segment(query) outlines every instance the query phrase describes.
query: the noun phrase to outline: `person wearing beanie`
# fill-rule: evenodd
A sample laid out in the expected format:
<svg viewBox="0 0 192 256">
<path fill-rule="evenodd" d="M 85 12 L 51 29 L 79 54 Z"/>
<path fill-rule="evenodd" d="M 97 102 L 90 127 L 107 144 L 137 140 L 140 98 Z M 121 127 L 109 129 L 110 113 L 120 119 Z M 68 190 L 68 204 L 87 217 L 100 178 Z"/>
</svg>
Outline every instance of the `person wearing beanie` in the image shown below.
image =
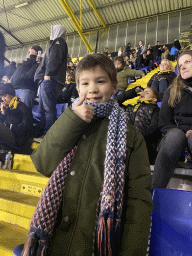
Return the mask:
<svg viewBox="0 0 192 256">
<path fill-rule="evenodd" d="M 41 52 L 41 55 L 43 51 L 41 47 L 37 45 L 34 45 L 29 49 L 28 54 L 29 58 L 25 61 L 18 67 L 14 73 L 11 78 L 10 83 L 14 86 L 16 94 L 21 100 L 23 102 L 32 110 L 33 103 L 35 98 L 37 94 L 38 84 L 34 82 L 34 77 L 36 70 L 37 69 L 39 65 L 39 61 L 37 58 L 38 52 Z"/>
<path fill-rule="evenodd" d="M 63 88 L 65 84 L 67 67 L 68 49 L 65 39 L 66 30 L 64 26 L 60 25 L 51 25 L 50 45 L 45 54 L 35 74 L 34 80 L 38 83 L 40 87 L 39 94 L 39 111 L 41 115 L 41 124 L 43 129 L 45 134 L 57 119 L 57 112 L 56 107 L 57 99 Z"/>
<path fill-rule="evenodd" d="M 6 84 L 0 83 L 0 95 L 1 101 L 0 124 L 0 141 L 16 146 L 21 147 L 26 144 L 26 143 L 29 139 L 31 136 L 33 125 L 33 121 L 32 114 L 28 107 L 15 95 L 15 90 L 12 84 L 8 83 Z"/>
</svg>

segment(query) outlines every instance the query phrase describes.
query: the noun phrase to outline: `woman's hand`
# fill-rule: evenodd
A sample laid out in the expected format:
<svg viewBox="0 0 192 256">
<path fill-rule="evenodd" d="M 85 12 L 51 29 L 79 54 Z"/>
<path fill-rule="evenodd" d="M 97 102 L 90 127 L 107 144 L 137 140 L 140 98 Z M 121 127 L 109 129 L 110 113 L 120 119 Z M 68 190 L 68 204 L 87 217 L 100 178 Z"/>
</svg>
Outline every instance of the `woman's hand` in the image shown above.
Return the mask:
<svg viewBox="0 0 192 256">
<path fill-rule="evenodd" d="M 77 114 L 80 118 L 89 123 L 90 123 L 94 115 L 94 107 L 90 105 L 88 105 L 82 104 L 84 100 L 84 97 L 82 97 L 82 99 L 81 97 L 75 106 L 73 110 L 75 114 Z"/>
</svg>

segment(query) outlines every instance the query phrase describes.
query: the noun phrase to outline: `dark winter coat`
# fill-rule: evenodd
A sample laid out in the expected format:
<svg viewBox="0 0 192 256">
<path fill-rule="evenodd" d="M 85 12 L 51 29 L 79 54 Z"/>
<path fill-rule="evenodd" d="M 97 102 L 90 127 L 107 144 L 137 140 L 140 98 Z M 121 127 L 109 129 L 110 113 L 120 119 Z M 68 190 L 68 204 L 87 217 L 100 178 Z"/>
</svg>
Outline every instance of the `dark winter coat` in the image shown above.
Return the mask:
<svg viewBox="0 0 192 256">
<path fill-rule="evenodd" d="M 170 85 L 172 81 L 176 78 L 176 74 L 175 73 L 171 71 L 165 72 L 158 71 L 158 72 L 153 75 L 150 79 L 147 84 L 148 87 L 151 87 L 152 83 L 155 78 L 156 77 L 160 79 L 161 78 L 165 78 L 167 82 L 168 86 Z"/>
<path fill-rule="evenodd" d="M 161 106 L 159 118 L 159 127 L 162 133 L 164 134 L 169 130 L 172 128 L 178 128 L 182 130 L 182 131 L 186 133 L 187 131 L 192 129 L 192 91 L 186 87 L 182 89 L 182 94 L 181 101 L 173 108 L 172 108 L 168 105 L 168 101 L 170 96 L 170 88 L 167 89 L 164 94 L 163 100 Z"/>
<path fill-rule="evenodd" d="M 92 123 L 87 123 L 74 113 L 71 109 L 67 108 L 61 116 L 50 129 L 38 147 L 31 156 L 33 162 L 37 170 L 46 176 L 50 176 L 59 163 L 74 146 L 78 144 L 76 153 L 71 165 L 64 190 L 63 197 L 62 206 L 60 210 L 50 243 L 48 256 L 72 256 L 76 255 L 83 256 L 91 256 L 93 252 L 93 243 L 96 221 L 96 211 L 98 202 L 102 188 L 107 135 L 109 120 L 106 118 L 93 118 Z M 122 227 L 120 236 L 121 240 L 119 247 L 118 256 L 141 256 L 146 255 L 146 250 L 148 242 L 149 228 L 151 220 L 150 216 L 152 209 L 152 204 L 150 188 L 151 180 L 150 168 L 147 155 L 147 151 L 144 140 L 140 133 L 132 126 L 128 124 L 127 141 L 127 148 L 125 164 L 125 177 L 124 200 L 123 210 L 121 223 Z"/>
<path fill-rule="evenodd" d="M 150 104 L 143 102 L 142 102 L 137 111 L 134 112 L 135 105 L 128 105 L 125 107 L 125 111 L 128 117 L 128 123 L 132 124 L 141 132 L 144 137 L 147 136 L 148 136 L 154 133 L 158 130 L 158 126 L 159 110 L 160 110 L 157 104 Z"/>
<path fill-rule="evenodd" d="M 30 58 L 29 58 L 20 65 L 13 74 L 10 82 L 14 87 L 16 89 L 27 89 L 35 91 L 37 91 L 37 83 L 34 82 L 34 77 L 37 67 L 38 69 L 39 64 L 36 60 L 37 56 L 35 55 L 30 55 Z"/>
<path fill-rule="evenodd" d="M 21 146 L 25 144 L 29 139 L 32 136 L 33 120 L 32 114 L 28 107 L 22 102 L 20 102 L 17 107 L 16 109 L 12 109 L 8 108 L 5 115 L 3 115 L 0 111 L 0 122 L 4 123 L 6 127 L 10 128 L 10 129 L 14 135 L 16 143 L 17 146 Z"/>
<path fill-rule="evenodd" d="M 35 74 L 34 80 L 39 82 L 43 80 L 44 80 L 44 76 L 51 76 L 51 78 L 55 79 L 58 83 L 65 84 L 66 78 L 67 62 L 68 48 L 66 42 L 62 37 L 59 37 L 54 40 L 51 43 L 42 60 Z"/>
</svg>

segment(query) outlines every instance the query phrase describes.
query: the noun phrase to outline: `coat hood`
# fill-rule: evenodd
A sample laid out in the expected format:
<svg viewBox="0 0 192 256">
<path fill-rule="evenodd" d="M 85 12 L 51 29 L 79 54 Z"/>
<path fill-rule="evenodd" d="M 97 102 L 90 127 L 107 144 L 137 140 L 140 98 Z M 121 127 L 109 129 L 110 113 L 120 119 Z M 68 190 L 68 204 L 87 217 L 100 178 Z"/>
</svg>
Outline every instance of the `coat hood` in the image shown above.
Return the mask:
<svg viewBox="0 0 192 256">
<path fill-rule="evenodd" d="M 65 38 L 66 30 L 64 26 L 62 25 L 52 25 L 51 28 L 51 38 L 49 39 L 53 40 L 57 39 L 55 38 L 62 37 L 64 40 Z"/>
</svg>

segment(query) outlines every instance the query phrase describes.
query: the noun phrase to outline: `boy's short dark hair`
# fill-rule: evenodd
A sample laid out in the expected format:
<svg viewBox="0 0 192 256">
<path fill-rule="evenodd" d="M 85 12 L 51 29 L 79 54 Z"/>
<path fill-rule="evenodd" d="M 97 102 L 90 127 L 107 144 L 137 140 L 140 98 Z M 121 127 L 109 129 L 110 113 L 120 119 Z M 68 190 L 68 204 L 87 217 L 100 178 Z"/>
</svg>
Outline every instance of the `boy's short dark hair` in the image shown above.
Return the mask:
<svg viewBox="0 0 192 256">
<path fill-rule="evenodd" d="M 116 86 L 117 84 L 117 76 L 116 69 L 112 60 L 107 56 L 103 54 L 97 53 L 92 53 L 94 54 L 89 54 L 85 56 L 85 57 L 81 59 L 76 68 L 75 74 L 76 82 L 77 86 L 79 86 L 79 76 L 82 71 L 89 70 L 94 67 L 99 66 L 107 73 L 111 81 L 113 86 Z"/>
<path fill-rule="evenodd" d="M 117 60 L 118 61 L 123 64 L 124 64 L 124 60 L 122 56 L 116 56 L 114 60 L 114 64 Z"/>
</svg>

